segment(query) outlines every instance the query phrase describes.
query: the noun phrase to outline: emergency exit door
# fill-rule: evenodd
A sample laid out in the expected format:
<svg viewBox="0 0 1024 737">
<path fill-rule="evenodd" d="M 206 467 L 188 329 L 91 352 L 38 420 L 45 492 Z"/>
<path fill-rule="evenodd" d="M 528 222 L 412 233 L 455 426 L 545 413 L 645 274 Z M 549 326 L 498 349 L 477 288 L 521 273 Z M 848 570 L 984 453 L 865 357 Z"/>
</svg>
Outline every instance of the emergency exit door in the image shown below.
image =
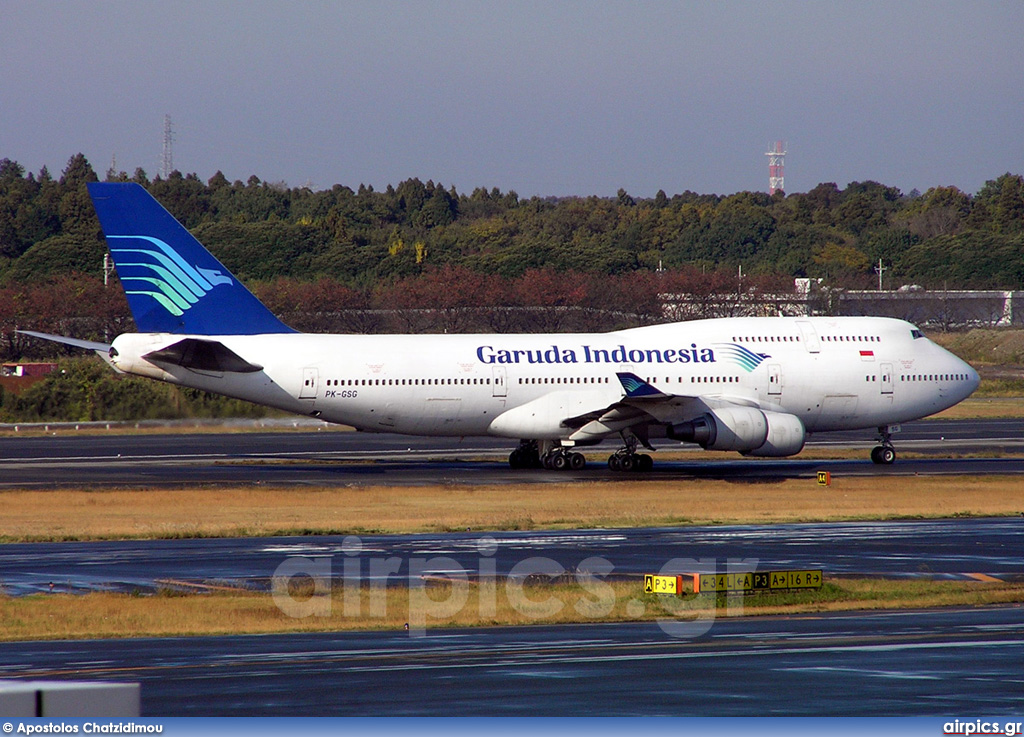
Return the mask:
<svg viewBox="0 0 1024 737">
<path fill-rule="evenodd" d="M 318 370 L 315 368 L 305 368 L 303 371 L 303 381 L 299 395 L 299 399 L 313 399 L 317 397 L 318 379 Z"/>
</svg>

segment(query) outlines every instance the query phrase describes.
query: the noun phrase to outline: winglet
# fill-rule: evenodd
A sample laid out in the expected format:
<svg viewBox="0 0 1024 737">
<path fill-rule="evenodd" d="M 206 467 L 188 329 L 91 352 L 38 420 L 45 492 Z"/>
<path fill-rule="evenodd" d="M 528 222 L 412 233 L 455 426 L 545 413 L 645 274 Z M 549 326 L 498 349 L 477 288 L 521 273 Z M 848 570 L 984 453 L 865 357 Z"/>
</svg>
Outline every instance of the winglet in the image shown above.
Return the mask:
<svg viewBox="0 0 1024 737">
<path fill-rule="evenodd" d="M 135 321 L 140 331 L 203 335 L 243 335 L 295 332 L 279 320 L 142 187 L 135 183 L 94 182 L 87 185 Z"/>
<path fill-rule="evenodd" d="M 640 398 L 663 397 L 668 396 L 650 384 L 634 374 L 630 372 L 617 372 L 617 376 L 622 386 L 627 398 Z"/>
</svg>

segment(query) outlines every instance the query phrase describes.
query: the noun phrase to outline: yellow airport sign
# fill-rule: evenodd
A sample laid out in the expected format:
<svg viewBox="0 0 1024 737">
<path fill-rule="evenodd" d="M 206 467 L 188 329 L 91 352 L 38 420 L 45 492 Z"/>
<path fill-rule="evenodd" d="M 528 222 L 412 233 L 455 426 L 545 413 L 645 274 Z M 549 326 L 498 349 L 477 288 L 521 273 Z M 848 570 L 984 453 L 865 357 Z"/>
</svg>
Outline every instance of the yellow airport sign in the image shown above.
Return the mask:
<svg viewBox="0 0 1024 737">
<path fill-rule="evenodd" d="M 831 486 L 831 476 L 830 472 L 826 471 L 817 471 L 817 481 L 818 485 L 825 486 Z"/>
<path fill-rule="evenodd" d="M 750 593 L 794 589 L 814 589 L 822 587 L 823 575 L 822 570 L 784 570 L 780 571 L 764 571 L 733 573 L 693 574 L 694 593 Z"/>
<path fill-rule="evenodd" d="M 683 594 L 682 575 L 668 576 L 670 575 L 645 574 L 644 579 L 644 593 L 649 594 L 667 594 L 679 596 Z"/>
</svg>

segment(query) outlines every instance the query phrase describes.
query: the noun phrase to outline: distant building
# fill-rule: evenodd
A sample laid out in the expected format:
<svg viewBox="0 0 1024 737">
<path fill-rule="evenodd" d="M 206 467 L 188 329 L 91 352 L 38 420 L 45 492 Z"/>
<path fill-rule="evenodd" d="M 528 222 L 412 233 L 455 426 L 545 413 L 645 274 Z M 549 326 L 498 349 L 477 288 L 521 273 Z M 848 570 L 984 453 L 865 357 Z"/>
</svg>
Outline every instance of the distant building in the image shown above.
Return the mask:
<svg viewBox="0 0 1024 737">
<path fill-rule="evenodd" d="M 821 279 L 796 278 L 793 292 L 775 294 L 751 292 L 739 294 L 661 294 L 665 319 L 688 320 L 703 318 L 745 316 L 874 316 L 899 318 L 921 326 L 943 329 L 978 327 L 1019 327 L 1024 325 L 1024 291 L 1000 290 L 932 290 L 913 284 L 887 291 L 830 289 Z"/>
<path fill-rule="evenodd" d="M 37 377 L 44 376 L 51 373 L 57 369 L 57 363 L 52 363 L 36 362 L 34 363 L 7 363 L 0 365 L 0 376 L 9 377 Z"/>
</svg>

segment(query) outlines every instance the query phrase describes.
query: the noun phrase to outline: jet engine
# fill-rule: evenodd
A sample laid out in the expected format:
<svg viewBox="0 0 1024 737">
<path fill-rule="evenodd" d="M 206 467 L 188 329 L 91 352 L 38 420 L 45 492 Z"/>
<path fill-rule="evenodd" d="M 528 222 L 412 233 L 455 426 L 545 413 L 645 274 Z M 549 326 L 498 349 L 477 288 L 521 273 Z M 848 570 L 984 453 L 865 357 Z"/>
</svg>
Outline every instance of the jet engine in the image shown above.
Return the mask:
<svg viewBox="0 0 1024 737">
<path fill-rule="evenodd" d="M 729 407 L 712 410 L 693 420 L 668 427 L 666 433 L 668 437 L 685 442 L 695 443 L 709 450 L 737 451 L 745 455 L 760 456 L 787 456 L 796 454 L 803 448 L 806 434 L 802 421 L 794 415 L 742 407 Z"/>
</svg>

